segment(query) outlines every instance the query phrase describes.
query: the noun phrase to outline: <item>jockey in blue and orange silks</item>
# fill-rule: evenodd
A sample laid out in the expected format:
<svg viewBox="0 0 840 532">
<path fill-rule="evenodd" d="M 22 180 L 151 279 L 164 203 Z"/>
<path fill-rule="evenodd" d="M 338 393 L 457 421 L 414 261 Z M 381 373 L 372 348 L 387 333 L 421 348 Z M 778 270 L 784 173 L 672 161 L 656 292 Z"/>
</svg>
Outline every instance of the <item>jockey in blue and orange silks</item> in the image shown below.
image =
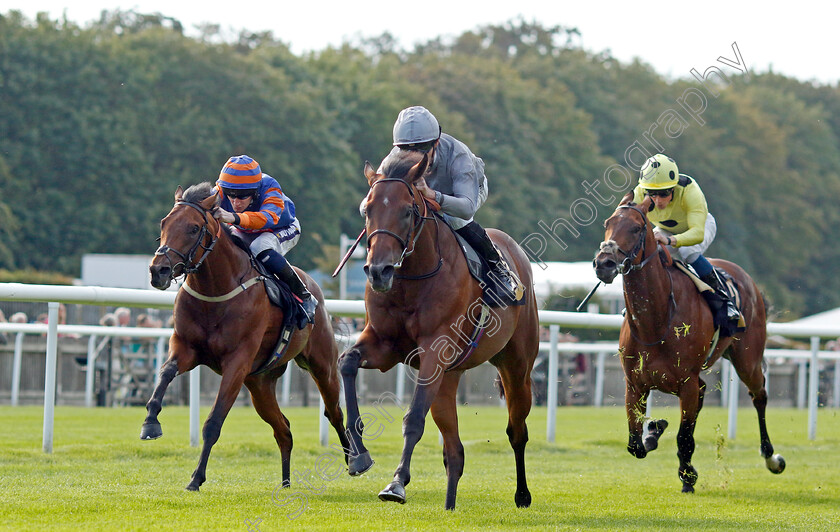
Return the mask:
<svg viewBox="0 0 840 532">
<path fill-rule="evenodd" d="M 260 165 L 248 155 L 230 157 L 223 167 L 216 184 L 222 195 L 221 205 L 213 214 L 220 221 L 231 224 L 232 233 L 246 243 L 255 257 L 273 274 L 290 288 L 305 312 L 309 322 L 313 323 L 317 300 L 312 296 L 284 256 L 289 251 L 296 245 L 300 237 L 300 224 L 295 215 L 295 206 L 291 199 L 284 194 L 278 182 L 271 176 L 262 172 Z"/>
</svg>

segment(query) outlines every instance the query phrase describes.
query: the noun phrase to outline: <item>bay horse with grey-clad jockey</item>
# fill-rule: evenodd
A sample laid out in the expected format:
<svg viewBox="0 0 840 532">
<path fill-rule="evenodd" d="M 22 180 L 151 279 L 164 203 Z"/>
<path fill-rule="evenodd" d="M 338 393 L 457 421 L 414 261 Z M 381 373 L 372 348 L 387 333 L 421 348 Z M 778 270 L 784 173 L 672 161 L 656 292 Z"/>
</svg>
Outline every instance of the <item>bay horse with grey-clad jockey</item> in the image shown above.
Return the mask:
<svg viewBox="0 0 840 532">
<path fill-rule="evenodd" d="M 712 312 L 692 280 L 676 268 L 668 255 L 656 242 L 647 214 L 653 207 L 649 196 L 640 204 L 632 203 L 632 192 L 625 196 L 614 213 L 605 223 L 605 236 L 593 263 L 597 277 L 608 284 L 619 274 L 623 274 L 626 315 L 620 332 L 619 353 L 625 375 L 626 389 L 625 404 L 629 427 L 628 451 L 639 459 L 658 447 L 659 438 L 667 426 L 666 420 L 653 420 L 648 423 L 649 437 L 642 439 L 648 394 L 653 389 L 679 396 L 681 420 L 677 438 L 679 473 L 683 492 L 693 492 L 698 475 L 691 462 L 695 446 L 694 431 L 698 414 L 702 407 L 706 384 L 700 376 L 701 370 L 711 367 L 721 356 L 729 360 L 748 389 L 758 416 L 761 454 L 769 471 L 780 474 L 785 468 L 785 460 L 775 453 L 766 428 L 765 413 L 767 401 L 763 356 L 766 338 L 766 312 L 764 300 L 756 284 L 742 268 L 728 261 L 711 259 L 713 265 L 727 271 L 740 291 L 741 309 L 746 325 L 745 331 L 715 341 L 715 329 Z"/>
<path fill-rule="evenodd" d="M 359 410 L 355 384 L 358 368 L 387 370 L 402 362 L 415 370 L 416 389 L 403 420 L 404 448 L 393 480 L 378 496 L 383 500 L 405 503 L 413 452 L 424 431 L 425 419 L 429 410 L 443 437 L 444 464 L 447 476 L 445 509 L 455 508 L 457 486 L 464 469 L 464 448 L 459 437 L 456 398 L 459 380 L 465 371 L 488 361 L 498 369 L 509 414 L 507 434 L 514 452 L 516 476 L 515 505 L 529 507 L 532 498 L 526 482 L 524 452 L 528 436 L 526 419 L 531 407 L 531 372 L 539 348 L 538 315 L 529 260 L 516 242 L 499 230 L 487 231 L 527 290 L 523 304 L 488 309 L 482 305 L 482 287 L 472 278 L 463 253 L 452 230 L 435 216 L 415 185 L 430 164 L 428 154 L 407 150 L 400 152 L 401 160 L 388 166 L 386 175 L 376 173 L 368 162 L 364 168 L 370 189 L 366 205 L 367 256 L 366 323 L 356 343 L 343 353 L 339 361 L 347 405 L 347 426 L 355 451 L 349 459 L 349 474 L 360 475 L 374 465 L 360 435 L 365 432 Z M 491 316 L 481 340 L 471 342 L 482 320 L 481 316 Z"/>
<path fill-rule="evenodd" d="M 206 365 L 222 377 L 218 394 L 202 430 L 203 442 L 199 462 L 186 489 L 197 491 L 203 482 L 210 452 L 220 435 L 222 425 L 244 383 L 250 393 L 253 405 L 259 416 L 273 428 L 275 440 L 281 452 L 282 486 L 289 487 L 292 438 L 289 422 L 280 410 L 275 394 L 276 382 L 292 360 L 311 375 L 324 399 L 326 416 L 336 431 L 343 448 L 348 448 L 339 401 L 340 389 L 336 364 L 338 351 L 329 317 L 324 307 L 322 294 L 316 283 L 300 269 L 298 274 L 318 302 L 314 323 L 301 328 L 284 323 L 284 310 L 270 302 L 263 285 L 265 280 L 244 248 L 236 244 L 228 229 L 212 216 L 212 212 L 219 204 L 219 197 L 210 183 L 202 183 L 183 191 L 179 186 L 175 193 L 175 206 L 161 222 L 161 244 L 150 266 L 151 285 L 165 290 L 177 276 L 185 275 L 186 279 L 175 300 L 174 315 L 174 331 L 169 344 L 169 357 L 159 370 L 160 379 L 147 406 L 148 414 L 142 427 L 140 439 L 155 439 L 163 435 L 158 417 L 165 391 L 174 377 L 201 365 Z"/>
</svg>

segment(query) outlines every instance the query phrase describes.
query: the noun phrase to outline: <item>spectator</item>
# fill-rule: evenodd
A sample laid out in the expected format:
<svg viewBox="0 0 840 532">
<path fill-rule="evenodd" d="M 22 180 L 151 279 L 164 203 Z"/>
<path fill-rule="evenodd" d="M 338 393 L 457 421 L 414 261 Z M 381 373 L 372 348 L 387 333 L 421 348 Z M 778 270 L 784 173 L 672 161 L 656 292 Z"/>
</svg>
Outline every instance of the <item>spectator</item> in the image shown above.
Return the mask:
<svg viewBox="0 0 840 532">
<path fill-rule="evenodd" d="M 117 326 L 118 320 L 114 313 L 107 313 L 101 317 L 99 321 L 99 325 L 104 326 L 108 326 L 110 327 Z"/>
<path fill-rule="evenodd" d="M 116 326 L 124 327 L 129 325 L 131 317 L 131 313 L 129 309 L 124 307 L 119 307 L 114 311 L 114 315 L 117 321 Z"/>
<path fill-rule="evenodd" d="M 9 321 L 11 323 L 21 324 L 22 323 L 28 323 L 28 319 L 27 315 L 23 312 L 17 312 L 10 316 Z"/>
<path fill-rule="evenodd" d="M 4 345 L 8 343 L 8 339 L 5 333 L 6 332 L 0 332 L 0 344 Z M 0 323 L 7 323 L 7 320 L 2 310 L 0 310 Z"/>
</svg>

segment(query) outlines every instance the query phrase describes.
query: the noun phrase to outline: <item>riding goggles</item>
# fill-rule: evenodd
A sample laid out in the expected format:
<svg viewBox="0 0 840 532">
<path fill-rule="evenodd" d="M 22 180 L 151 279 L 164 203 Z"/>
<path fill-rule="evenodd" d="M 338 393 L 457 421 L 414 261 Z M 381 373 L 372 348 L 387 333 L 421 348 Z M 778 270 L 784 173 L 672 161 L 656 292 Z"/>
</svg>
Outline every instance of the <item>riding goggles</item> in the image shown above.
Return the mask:
<svg viewBox="0 0 840 532">
<path fill-rule="evenodd" d="M 672 187 L 667 189 L 662 189 L 646 190 L 646 195 L 653 197 L 669 197 L 673 191 Z"/>
</svg>

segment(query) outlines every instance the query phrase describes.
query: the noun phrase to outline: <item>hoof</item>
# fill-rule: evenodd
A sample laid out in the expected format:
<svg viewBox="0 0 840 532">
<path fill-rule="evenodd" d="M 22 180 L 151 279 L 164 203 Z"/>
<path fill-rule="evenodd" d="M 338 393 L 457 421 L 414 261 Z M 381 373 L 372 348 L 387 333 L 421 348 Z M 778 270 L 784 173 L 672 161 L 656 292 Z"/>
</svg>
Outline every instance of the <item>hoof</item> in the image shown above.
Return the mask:
<svg viewBox="0 0 840 532">
<path fill-rule="evenodd" d="M 698 479 L 698 474 L 696 470 L 693 466 L 690 465 L 685 468 L 681 468 L 679 472 L 679 477 L 683 484 L 682 493 L 693 493 L 694 489 L 693 487 L 696 483 Z"/>
<path fill-rule="evenodd" d="M 767 468 L 774 474 L 778 474 L 782 473 L 785 469 L 786 465 L 785 459 L 781 455 L 777 454 L 773 454 L 772 456 L 766 458 L 765 460 Z"/>
<path fill-rule="evenodd" d="M 526 490 L 527 491 L 521 492 L 517 492 L 515 495 L 515 503 L 518 508 L 527 508 L 531 505 L 531 501 L 532 501 L 530 492 Z"/>
<path fill-rule="evenodd" d="M 349 459 L 348 470 L 350 476 L 359 476 L 366 472 L 374 465 L 374 461 L 372 460 L 368 451 L 363 452 L 365 453 L 361 453 L 356 456 Z"/>
<path fill-rule="evenodd" d="M 393 481 L 384 489 L 379 494 L 379 498 L 383 501 L 397 502 L 401 504 L 405 504 L 406 500 L 405 490 L 403 485 L 396 481 Z"/>
<path fill-rule="evenodd" d="M 657 449 L 659 439 L 669 424 L 665 419 L 661 419 L 659 420 L 652 420 L 647 424 L 648 435 L 644 441 L 645 450 L 649 452 Z"/>
<path fill-rule="evenodd" d="M 162 431 L 160 423 L 144 423 L 141 429 L 140 440 L 152 440 L 160 438 L 162 435 Z"/>
<path fill-rule="evenodd" d="M 199 485 L 196 484 L 191 482 L 191 483 L 187 485 L 185 489 L 188 491 L 198 492 L 199 490 Z"/>
</svg>

